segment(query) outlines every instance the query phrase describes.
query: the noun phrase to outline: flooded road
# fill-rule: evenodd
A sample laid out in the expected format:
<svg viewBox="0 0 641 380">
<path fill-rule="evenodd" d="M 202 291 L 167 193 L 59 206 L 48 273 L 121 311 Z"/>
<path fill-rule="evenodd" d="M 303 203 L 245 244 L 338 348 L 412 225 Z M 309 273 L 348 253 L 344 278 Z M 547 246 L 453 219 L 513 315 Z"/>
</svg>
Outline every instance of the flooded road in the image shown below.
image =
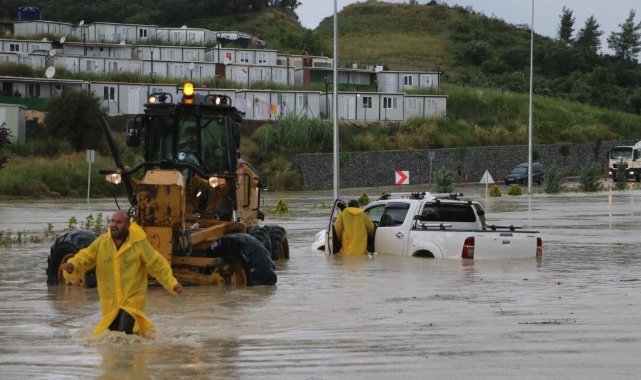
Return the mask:
<svg viewBox="0 0 641 380">
<path fill-rule="evenodd" d="M 478 190 L 465 191 L 468 198 L 482 201 L 490 223 L 520 225 L 541 231 L 544 241 L 543 261 L 538 264 L 533 260 L 498 260 L 465 264 L 457 260 L 422 259 L 380 255 L 372 257 L 328 257 L 309 248 L 317 231 L 325 227 L 331 199 L 331 192 L 268 193 L 265 205 L 273 207 L 279 198 L 287 201 L 290 212 L 287 216 L 267 216 L 268 222 L 283 225 L 289 233 L 290 261 L 277 263 L 278 285 L 252 288 L 188 287 L 175 298 L 159 287 L 150 288 L 146 312 L 158 329 L 152 341 L 113 333 L 94 341 L 89 335 L 101 315 L 95 289 L 47 287 L 45 272 L 49 243 L 16 245 L 0 249 L 0 372 L 5 379 L 171 379 L 252 378 L 283 379 L 387 379 L 391 378 L 478 379 L 637 379 L 641 370 L 641 225 L 641 191 L 486 198 Z M 49 223 L 62 230 L 72 215 L 82 222 L 89 213 L 110 215 L 114 203 L 108 200 L 92 203 L 0 202 L 0 231 L 41 231 Z M 364 190 L 342 190 L 344 198 L 357 197 Z M 366 189 L 371 198 L 380 189 Z"/>
</svg>

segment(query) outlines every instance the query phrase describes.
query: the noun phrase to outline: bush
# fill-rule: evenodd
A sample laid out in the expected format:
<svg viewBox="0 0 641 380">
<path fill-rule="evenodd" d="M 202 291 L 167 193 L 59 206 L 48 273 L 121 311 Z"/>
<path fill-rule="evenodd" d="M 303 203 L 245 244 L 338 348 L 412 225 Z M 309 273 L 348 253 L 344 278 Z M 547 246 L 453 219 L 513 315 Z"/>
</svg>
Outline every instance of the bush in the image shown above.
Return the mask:
<svg viewBox="0 0 641 380">
<path fill-rule="evenodd" d="M 436 191 L 439 193 L 451 193 L 454 189 L 454 179 L 456 174 L 454 171 L 447 169 L 442 169 L 435 172 L 434 176 L 436 184 Z"/>
<path fill-rule="evenodd" d="M 361 206 L 362 206 L 366 205 L 370 203 L 370 199 L 367 193 L 362 193 L 359 198 L 358 201 Z"/>
<path fill-rule="evenodd" d="M 522 189 L 520 185 L 518 184 L 514 184 L 509 188 L 508 193 L 508 195 L 514 196 L 518 196 L 522 195 Z"/>
<path fill-rule="evenodd" d="M 613 179 L 615 182 L 615 188 L 618 190 L 624 190 L 627 186 L 628 177 L 627 170 L 628 164 L 621 159 L 617 166 L 617 170 L 613 173 L 614 177 Z"/>
<path fill-rule="evenodd" d="M 279 199 L 276 206 L 273 211 L 274 214 L 282 215 L 284 214 L 288 214 L 289 211 L 287 203 L 283 199 Z"/>
<path fill-rule="evenodd" d="M 586 192 L 593 192 L 598 191 L 603 189 L 603 186 L 601 182 L 601 168 L 599 164 L 595 162 L 591 162 L 582 168 L 579 174 L 579 190 Z"/>
<path fill-rule="evenodd" d="M 565 173 L 559 166 L 555 165 L 550 165 L 544 174 L 544 184 L 545 182 L 544 191 L 546 193 L 558 193 L 564 190 L 565 186 L 562 184 L 562 180 L 565 175 Z"/>
<path fill-rule="evenodd" d="M 498 186 L 495 185 L 494 184 L 490 190 L 489 195 L 491 197 L 501 197 L 502 195 L 500 190 Z"/>
</svg>

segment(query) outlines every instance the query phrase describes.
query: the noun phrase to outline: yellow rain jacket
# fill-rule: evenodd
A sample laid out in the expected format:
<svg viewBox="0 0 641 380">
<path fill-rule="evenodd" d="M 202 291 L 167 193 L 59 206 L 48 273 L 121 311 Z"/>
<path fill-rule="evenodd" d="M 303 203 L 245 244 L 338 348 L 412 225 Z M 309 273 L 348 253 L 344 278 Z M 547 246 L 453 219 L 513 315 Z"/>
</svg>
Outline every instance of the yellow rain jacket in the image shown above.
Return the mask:
<svg viewBox="0 0 641 380">
<path fill-rule="evenodd" d="M 129 229 L 129 235 L 117 251 L 110 232 L 99 237 L 88 247 L 79 251 L 69 262 L 74 265 L 74 272 L 69 276 L 80 276 L 95 266 L 97 279 L 99 297 L 103 316 L 94 330 L 93 335 L 98 336 L 107 329 L 116 317 L 120 309 L 126 310 L 135 320 L 134 331 L 144 337 L 154 326 L 144 313 L 148 281 L 148 273 L 154 277 L 163 287 L 172 293 L 177 281 L 173 276 L 171 268 L 167 260 L 153 248 L 146 238 L 146 233 L 138 224 L 132 222 Z"/>
<path fill-rule="evenodd" d="M 373 235 L 374 231 L 374 225 L 362 208 L 354 207 L 346 207 L 339 215 L 334 224 L 335 231 L 341 243 L 340 254 L 367 254 L 367 237 Z"/>
</svg>

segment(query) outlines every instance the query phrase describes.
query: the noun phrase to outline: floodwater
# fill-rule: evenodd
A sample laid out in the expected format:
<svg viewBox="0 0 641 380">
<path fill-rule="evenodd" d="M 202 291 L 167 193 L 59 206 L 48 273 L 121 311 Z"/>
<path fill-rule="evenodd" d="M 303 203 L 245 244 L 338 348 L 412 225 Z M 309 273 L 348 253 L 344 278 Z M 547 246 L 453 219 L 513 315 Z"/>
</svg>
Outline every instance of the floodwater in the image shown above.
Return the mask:
<svg viewBox="0 0 641 380">
<path fill-rule="evenodd" d="M 158 328 L 154 339 L 148 340 L 112 332 L 93 340 L 90 334 L 100 315 L 95 289 L 46 287 L 46 260 L 50 243 L 14 245 L 0 250 L 0 377 L 7 379 L 350 379 L 430 378 L 445 379 L 638 379 L 641 372 L 641 212 L 641 190 L 595 193 L 485 198 L 480 190 L 465 190 L 485 205 L 489 222 L 516 224 L 542 231 L 544 242 L 544 260 L 496 260 L 468 264 L 457 260 L 424 259 L 379 255 L 371 257 L 329 257 L 310 248 L 316 232 L 325 227 L 332 192 L 267 193 L 266 206 L 274 207 L 277 199 L 286 199 L 291 212 L 286 216 L 268 216 L 268 222 L 285 226 L 289 232 L 290 261 L 277 263 L 277 286 L 227 288 L 203 286 L 187 287 L 180 296 L 172 296 L 159 287 L 150 288 L 146 312 Z M 48 222 L 62 230 L 72 215 L 81 221 L 90 213 L 110 214 L 114 203 L 108 200 L 90 203 L 14 202 L 0 203 L 0 230 L 41 232 Z M 342 190 L 344 197 L 357 197 L 364 189 Z M 381 189 L 365 189 L 370 197 Z"/>
</svg>

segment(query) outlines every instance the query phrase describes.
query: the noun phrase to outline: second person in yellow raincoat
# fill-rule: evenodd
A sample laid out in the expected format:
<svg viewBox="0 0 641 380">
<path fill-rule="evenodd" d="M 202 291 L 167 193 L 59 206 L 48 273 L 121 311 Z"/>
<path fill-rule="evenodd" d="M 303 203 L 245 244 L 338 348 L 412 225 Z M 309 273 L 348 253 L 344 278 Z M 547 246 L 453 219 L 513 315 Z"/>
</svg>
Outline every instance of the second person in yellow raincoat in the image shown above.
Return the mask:
<svg viewBox="0 0 641 380">
<path fill-rule="evenodd" d="M 61 268 L 74 276 L 81 275 L 95 266 L 102 317 L 92 334 L 97 337 L 107 329 L 139 334 L 146 337 L 148 331 L 153 328 L 153 324 L 144 313 L 147 292 L 148 274 L 152 275 L 162 286 L 170 292 L 177 294 L 182 291 L 182 286 L 174 277 L 168 261 L 148 243 L 144 230 L 134 222 L 129 222 L 129 217 L 125 211 L 119 210 L 114 213 L 110 219 L 108 233 L 99 237 L 88 247 L 81 250 L 67 262 L 62 264 Z"/>
<path fill-rule="evenodd" d="M 375 228 L 373 223 L 363 209 L 359 207 L 358 201 L 354 200 L 350 200 L 347 207 L 339 214 L 334 224 L 334 230 L 341 243 L 340 253 L 348 255 L 351 254 L 367 254 L 367 240 L 368 236 L 373 236 Z"/>
</svg>

